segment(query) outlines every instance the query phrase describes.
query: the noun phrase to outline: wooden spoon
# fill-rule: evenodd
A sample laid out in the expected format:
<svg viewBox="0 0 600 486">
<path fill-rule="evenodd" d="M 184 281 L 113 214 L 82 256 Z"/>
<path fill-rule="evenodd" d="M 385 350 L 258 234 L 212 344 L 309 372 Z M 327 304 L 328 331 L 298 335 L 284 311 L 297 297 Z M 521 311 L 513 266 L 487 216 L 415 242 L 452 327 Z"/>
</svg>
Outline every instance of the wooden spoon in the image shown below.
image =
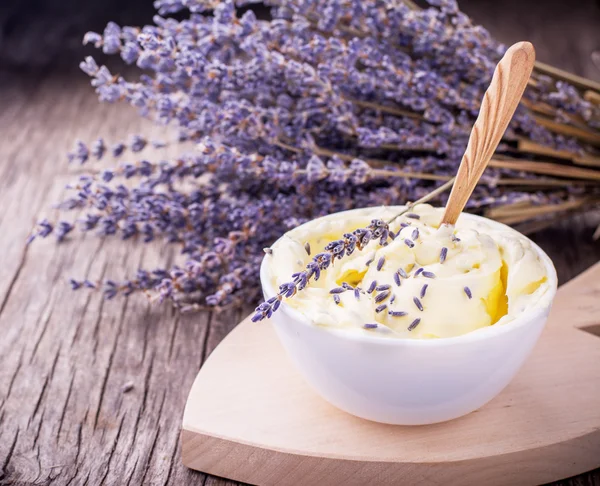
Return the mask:
<svg viewBox="0 0 600 486">
<path fill-rule="evenodd" d="M 509 48 L 495 69 L 491 83 L 484 95 L 479 113 L 472 130 L 465 153 L 461 161 L 453 187 L 442 220 L 442 224 L 454 225 L 483 173 L 498 145 L 518 105 L 529 80 L 535 62 L 535 51 L 533 45 L 528 42 L 519 42 Z"/>
</svg>

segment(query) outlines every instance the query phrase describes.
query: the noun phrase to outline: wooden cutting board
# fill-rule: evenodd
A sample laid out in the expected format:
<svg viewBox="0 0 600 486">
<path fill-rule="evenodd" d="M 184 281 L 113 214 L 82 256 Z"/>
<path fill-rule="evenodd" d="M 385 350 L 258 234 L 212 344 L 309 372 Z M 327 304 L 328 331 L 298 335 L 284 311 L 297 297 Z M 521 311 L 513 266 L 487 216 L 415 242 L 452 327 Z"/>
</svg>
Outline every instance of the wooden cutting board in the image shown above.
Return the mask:
<svg viewBox="0 0 600 486">
<path fill-rule="evenodd" d="M 394 426 L 375 423 L 354 417 L 331 406 L 312 391 L 291 365 L 269 322 L 253 324 L 247 318 L 223 340 L 199 372 L 190 393 L 183 418 L 182 455 L 185 466 L 212 474 L 258 485 L 470 484 L 539 484 L 575 475 L 600 466 L 600 267 L 600 263 L 559 289 L 549 321 L 533 353 L 511 384 L 497 397 L 484 407 L 466 416 L 449 422 L 425 426 Z"/>
</svg>

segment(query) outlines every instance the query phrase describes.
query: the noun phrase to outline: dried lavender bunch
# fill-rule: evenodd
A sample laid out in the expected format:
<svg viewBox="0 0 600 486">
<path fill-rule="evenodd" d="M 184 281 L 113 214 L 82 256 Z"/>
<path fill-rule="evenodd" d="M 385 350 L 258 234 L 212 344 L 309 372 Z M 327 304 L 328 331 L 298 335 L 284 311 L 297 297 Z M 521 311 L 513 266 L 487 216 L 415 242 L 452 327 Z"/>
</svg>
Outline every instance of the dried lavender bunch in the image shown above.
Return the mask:
<svg viewBox="0 0 600 486">
<path fill-rule="evenodd" d="M 110 157 L 132 157 L 111 168 L 90 171 L 70 186 L 72 196 L 61 203 L 61 209 L 84 211 L 80 221 L 40 222 L 29 239 L 55 234 L 62 241 L 74 228 L 149 242 L 164 241 L 179 245 L 185 260 L 172 268 L 141 270 L 126 282 L 73 280 L 71 286 L 103 289 L 106 297 L 151 291 L 185 309 L 233 306 L 258 299 L 256 277 L 263 250 L 288 229 L 321 215 L 357 207 L 398 204 L 419 199 L 455 174 L 481 99 L 504 47 L 459 11 L 454 0 L 431 0 L 429 8 L 417 9 L 410 2 L 317 0 L 305 1 L 269 0 L 272 20 L 259 21 L 250 9 L 238 17 L 236 8 L 250 1 L 156 0 L 155 24 L 139 28 L 108 24 L 103 33 L 88 33 L 83 40 L 145 71 L 133 82 L 112 73 L 89 56 L 80 66 L 90 77 L 101 101 L 125 101 L 138 109 L 141 115 L 177 129 L 176 143 L 195 143 L 197 148 L 172 160 L 152 161 L 149 149 L 165 145 L 137 134 L 110 146 L 101 138 L 90 144 L 77 142 L 68 160 L 85 164 Z M 588 139 L 568 137 L 538 122 L 536 106 L 552 114 L 554 120 L 594 129 L 600 117 L 599 108 L 586 101 L 575 87 L 538 74 L 526 94 L 527 103 L 517 111 L 500 149 L 509 158 L 522 138 L 576 157 L 592 154 Z M 583 185 L 497 165 L 489 168 L 470 201 L 470 210 L 481 211 L 517 203 L 545 206 L 580 197 L 593 201 L 599 196 L 598 186 Z M 187 9 L 190 17 L 179 21 L 165 15 Z"/>
</svg>

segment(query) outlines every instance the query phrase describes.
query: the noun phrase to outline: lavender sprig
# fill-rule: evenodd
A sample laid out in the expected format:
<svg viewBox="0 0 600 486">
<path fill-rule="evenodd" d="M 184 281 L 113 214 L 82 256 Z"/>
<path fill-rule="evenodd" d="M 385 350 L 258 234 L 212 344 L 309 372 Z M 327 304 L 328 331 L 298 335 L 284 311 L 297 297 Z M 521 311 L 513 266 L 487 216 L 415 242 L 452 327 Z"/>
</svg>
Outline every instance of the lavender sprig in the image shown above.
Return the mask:
<svg viewBox="0 0 600 486">
<path fill-rule="evenodd" d="M 357 249 L 361 251 L 373 240 L 377 240 L 379 245 L 385 245 L 390 237 L 388 224 L 384 220 L 374 219 L 368 227 L 355 230 L 351 233 L 345 233 L 342 239 L 330 242 L 325 246 L 324 251 L 316 255 L 306 266 L 306 270 L 292 274 L 292 281 L 281 285 L 276 296 L 260 304 L 255 310 L 252 321 L 256 322 L 271 317 L 272 313 L 278 308 L 283 298 L 289 298 L 295 295 L 297 291 L 304 289 L 313 278 L 316 282 L 320 277 L 322 272 L 326 271 L 336 260 L 350 255 Z M 382 292 L 374 299 L 378 303 L 384 300 L 386 292 Z M 335 296 L 346 289 L 340 288 L 331 291 Z M 375 289 L 376 281 L 370 285 Z"/>
</svg>

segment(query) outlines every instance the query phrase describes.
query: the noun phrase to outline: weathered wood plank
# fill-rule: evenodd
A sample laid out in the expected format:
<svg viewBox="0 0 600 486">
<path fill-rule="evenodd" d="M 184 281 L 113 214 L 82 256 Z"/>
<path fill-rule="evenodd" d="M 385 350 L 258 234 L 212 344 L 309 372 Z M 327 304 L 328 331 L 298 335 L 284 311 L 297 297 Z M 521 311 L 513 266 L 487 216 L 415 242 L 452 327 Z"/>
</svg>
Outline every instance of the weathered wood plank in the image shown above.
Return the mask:
<svg viewBox="0 0 600 486">
<path fill-rule="evenodd" d="M 7 110 L 0 119 L 5 140 L 13 140 L 2 153 L 11 163 L 2 165 L 2 187 L 0 202 L 6 210 L 0 223 L 3 257 L 1 285 L 0 348 L 0 464 L 4 481 L 27 484 L 36 483 L 81 484 L 88 480 L 92 484 L 142 483 L 181 484 L 198 476 L 180 465 L 178 444 L 180 421 L 187 392 L 201 363 L 238 316 L 214 318 L 209 314 L 178 316 L 168 308 L 150 304 L 143 298 L 105 302 L 97 294 L 71 292 L 65 278 L 70 274 L 97 279 L 107 274 L 120 279 L 141 265 L 151 267 L 172 258 L 172 249 L 142 247 L 88 236 L 57 245 L 52 241 L 38 242 L 26 249 L 23 244 L 38 214 L 44 214 L 59 197 L 66 182 L 74 178 L 64 164 L 64 154 L 77 136 L 91 140 L 110 111 L 115 115 L 114 107 L 99 107 L 88 89 L 64 90 L 59 79 L 17 88 L 5 95 L 17 108 Z M 134 131 L 141 125 L 136 116 L 117 108 L 123 123 Z M 80 129 L 75 121 L 91 111 L 95 115 Z"/>
</svg>

